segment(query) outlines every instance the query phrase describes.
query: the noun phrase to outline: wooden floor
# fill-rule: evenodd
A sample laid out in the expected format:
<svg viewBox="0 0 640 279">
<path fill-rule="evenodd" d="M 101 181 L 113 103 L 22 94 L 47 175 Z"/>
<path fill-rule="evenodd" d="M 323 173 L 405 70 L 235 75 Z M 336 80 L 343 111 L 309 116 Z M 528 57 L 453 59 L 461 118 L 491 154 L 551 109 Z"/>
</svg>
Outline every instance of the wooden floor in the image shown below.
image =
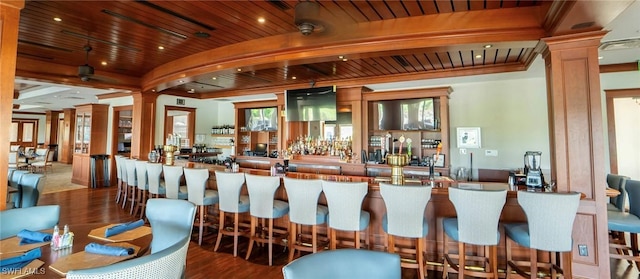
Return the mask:
<svg viewBox="0 0 640 279">
<path fill-rule="evenodd" d="M 244 258 L 247 248 L 247 241 L 242 238 L 239 247 L 239 258 L 232 257 L 232 238 L 225 237 L 218 252 L 213 252 L 213 243 L 209 242 L 198 247 L 197 242 L 192 241 L 188 251 L 186 278 L 223 278 L 227 279 L 264 278 L 283 278 L 281 270 L 287 260 L 287 254 L 281 246 L 274 246 L 274 266 L 268 266 L 268 260 L 266 250 L 254 248 L 252 256 L 247 262 Z M 59 204 L 61 208 L 60 224 L 98 223 L 131 221 L 137 219 L 128 215 L 128 211 L 115 204 L 114 199 L 116 191 L 114 187 L 97 189 L 82 189 L 46 194 L 40 198 L 39 205 L 54 204 Z M 638 268 L 623 261 L 611 260 L 611 278 L 639 278 Z M 418 278 L 416 271 L 403 269 L 402 278 Z M 441 274 L 433 273 L 428 274 L 427 278 L 441 278 Z"/>
</svg>

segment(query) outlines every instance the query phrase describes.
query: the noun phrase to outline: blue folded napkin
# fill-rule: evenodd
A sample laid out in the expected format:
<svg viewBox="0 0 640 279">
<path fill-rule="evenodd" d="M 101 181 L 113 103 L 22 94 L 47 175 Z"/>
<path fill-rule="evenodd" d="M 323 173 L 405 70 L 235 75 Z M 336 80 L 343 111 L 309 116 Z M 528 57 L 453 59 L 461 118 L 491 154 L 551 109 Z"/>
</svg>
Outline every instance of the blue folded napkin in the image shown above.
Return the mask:
<svg viewBox="0 0 640 279">
<path fill-rule="evenodd" d="M 41 252 L 40 248 L 36 248 L 29 251 L 19 256 L 14 257 L 0 260 L 0 272 L 5 273 L 11 271 L 18 270 L 22 268 L 41 256 Z"/>
<path fill-rule="evenodd" d="M 140 219 L 141 220 L 134 221 L 113 226 L 105 230 L 105 237 L 109 237 L 115 235 L 134 229 L 144 225 L 144 220 Z"/>
<path fill-rule="evenodd" d="M 32 231 L 24 229 L 17 234 L 17 235 L 20 239 L 21 237 L 20 245 L 36 243 L 47 242 L 51 241 L 53 235 L 37 231 Z"/>
<path fill-rule="evenodd" d="M 113 256 L 126 256 L 131 255 L 135 252 L 134 248 L 126 247 L 111 246 L 103 245 L 95 243 L 90 243 L 85 246 L 85 252 L 89 253 L 106 255 Z"/>
</svg>

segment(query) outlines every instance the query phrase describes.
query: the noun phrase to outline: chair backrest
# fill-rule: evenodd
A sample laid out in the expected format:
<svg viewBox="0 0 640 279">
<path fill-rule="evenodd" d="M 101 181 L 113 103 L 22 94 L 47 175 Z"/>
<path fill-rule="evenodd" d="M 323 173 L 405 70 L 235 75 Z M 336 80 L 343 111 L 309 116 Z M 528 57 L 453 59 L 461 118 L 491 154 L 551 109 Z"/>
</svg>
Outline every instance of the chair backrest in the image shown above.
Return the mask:
<svg viewBox="0 0 640 279">
<path fill-rule="evenodd" d="M 147 163 L 146 161 L 139 160 L 134 161 L 135 166 L 137 183 L 136 183 L 138 188 L 141 189 L 145 190 L 148 188 L 147 167 L 146 169 Z"/>
<path fill-rule="evenodd" d="M 22 199 L 21 206 L 23 208 L 36 206 L 39 200 L 39 197 L 43 190 L 44 186 L 44 175 L 40 174 L 27 173 L 22 176 L 20 183 L 22 190 Z"/>
<path fill-rule="evenodd" d="M 120 166 L 121 162 L 122 155 L 115 155 L 114 158 L 115 162 L 115 166 L 116 174 L 117 179 L 121 180 L 122 178 L 122 174 Z"/>
<path fill-rule="evenodd" d="M 423 186 L 395 185 L 384 183 L 380 183 L 380 193 L 385 203 L 387 215 L 387 233 L 398 236 L 405 237 L 424 237 L 428 232 L 428 227 L 425 229 L 424 215 L 426 207 L 430 199 L 432 191 L 432 187 L 428 186 Z"/>
<path fill-rule="evenodd" d="M 574 220 L 578 209 L 580 198 L 580 193 L 575 192 L 569 193 L 556 193 L 536 192 L 518 191 L 518 202 L 526 214 L 529 229 L 530 241 L 530 247 L 535 249 L 547 251 L 557 252 L 572 251 L 572 233 Z"/>
<path fill-rule="evenodd" d="M 19 145 L 11 145 L 10 148 L 10 152 L 17 152 L 19 151 L 21 146 Z"/>
<path fill-rule="evenodd" d="M 55 152 L 50 151 L 52 150 L 47 149 L 45 156 L 45 160 L 47 163 L 51 163 L 55 160 L 54 159 Z"/>
<path fill-rule="evenodd" d="M 185 200 L 171 199 L 156 198 L 148 200 L 145 213 L 151 226 L 153 238 L 151 244 L 151 253 L 156 253 L 163 250 L 177 241 L 185 237 L 189 238 L 195 217 L 196 209 L 194 204 Z"/>
<path fill-rule="evenodd" d="M 501 212 L 506 200 L 507 190 L 482 190 L 462 189 L 455 187 L 448 187 L 449 197 L 456 210 L 458 225 L 458 237 L 460 242 L 478 245 L 497 245 L 499 239 L 498 228 L 498 224 Z"/>
<path fill-rule="evenodd" d="M 217 186 L 219 197 L 219 209 L 225 212 L 237 213 L 239 209 L 240 196 L 242 188 L 245 182 L 245 177 L 244 173 L 240 173 L 222 172 L 216 171 L 215 173 Z"/>
<path fill-rule="evenodd" d="M 126 185 L 127 181 L 128 175 L 127 176 L 126 165 L 126 160 L 128 160 L 128 158 L 123 156 L 120 159 L 120 163 L 116 166 L 120 169 L 121 175 L 121 179 Z"/>
<path fill-rule="evenodd" d="M 148 179 L 149 188 L 149 192 L 153 194 L 159 194 L 159 191 L 162 172 L 163 169 L 162 164 L 158 163 L 147 163 L 146 167 Z"/>
<path fill-rule="evenodd" d="M 45 206 L 38 206 L 26 208 L 19 208 L 0 211 L 0 239 L 12 237 L 18 234 L 21 230 L 26 229 L 36 231 L 47 229 L 51 229 L 58 223 L 60 214 L 60 205 L 47 205 Z"/>
<path fill-rule="evenodd" d="M 174 243 L 165 249 L 159 252 L 101 267 L 96 268 L 68 271 L 66 278 L 71 279 L 109 279 L 132 278 L 147 279 L 170 278 L 183 278 L 186 265 L 186 259 L 190 240 L 188 237 Z"/>
<path fill-rule="evenodd" d="M 640 181 L 636 180 L 632 180 L 630 179 L 626 181 L 625 187 L 627 190 L 629 197 L 629 206 L 630 208 L 629 213 L 634 215 L 640 218 Z"/>
<path fill-rule="evenodd" d="M 368 191 L 368 182 L 342 182 L 326 181 L 322 180 L 322 187 L 326 198 L 330 216 L 329 220 L 329 226 L 335 229 L 349 231 L 360 231 L 360 218 L 362 203 Z"/>
<path fill-rule="evenodd" d="M 8 185 L 11 185 L 11 179 L 13 174 L 16 169 L 14 168 L 8 168 L 8 173 L 7 177 L 8 181 Z"/>
<path fill-rule="evenodd" d="M 49 148 L 36 148 L 35 151 L 35 155 L 42 158 L 44 160 L 46 160 L 47 157 L 46 156 L 48 150 L 49 152 Z"/>
<path fill-rule="evenodd" d="M 204 168 L 200 169 L 189 168 L 185 168 L 184 171 L 185 180 L 187 185 L 188 191 L 188 200 L 193 203 L 197 205 L 204 205 L 204 198 L 205 190 L 207 186 L 209 175 L 209 170 Z"/>
<path fill-rule="evenodd" d="M 622 175 L 614 174 L 607 174 L 606 180 L 608 187 L 618 190 L 621 194 L 616 197 L 611 197 L 610 202 L 617 208 L 623 212 L 625 208 L 625 202 L 627 197 L 627 193 L 625 187 L 625 182 L 630 178 Z"/>
<path fill-rule="evenodd" d="M 290 221 L 298 224 L 309 225 L 315 225 L 317 221 L 317 205 L 319 197 L 322 191 L 322 180 L 297 179 L 284 177 L 284 185 L 287 195 L 290 208 L 289 217 Z"/>
<path fill-rule="evenodd" d="M 127 184 L 131 186 L 137 186 L 137 176 L 136 169 L 135 165 L 136 159 L 125 159 L 125 165 L 127 177 Z"/>
<path fill-rule="evenodd" d="M 285 279 L 323 279 L 327 278 L 344 279 L 397 279 L 401 278 L 401 268 L 399 255 L 385 252 L 369 250 L 355 249 L 340 249 L 336 250 L 325 251 L 321 253 L 308 254 L 297 259 L 284 266 L 282 271 Z"/>
<path fill-rule="evenodd" d="M 19 184 L 21 180 L 23 175 L 29 173 L 29 171 L 25 170 L 15 170 L 12 175 L 9 182 L 9 185 L 15 188 L 19 187 Z"/>
<path fill-rule="evenodd" d="M 15 164 L 19 161 L 18 160 L 19 155 L 17 151 L 10 151 L 8 157 L 9 155 L 8 162 L 10 164 Z"/>
<path fill-rule="evenodd" d="M 280 184 L 280 177 L 274 176 L 268 176 L 245 174 L 245 178 L 250 200 L 250 215 L 260 218 L 273 218 L 273 209 L 275 193 Z"/>
<path fill-rule="evenodd" d="M 172 199 L 179 199 L 179 190 L 181 179 L 183 175 L 183 166 L 167 165 L 163 165 L 163 169 L 166 191 L 166 197 Z"/>
</svg>

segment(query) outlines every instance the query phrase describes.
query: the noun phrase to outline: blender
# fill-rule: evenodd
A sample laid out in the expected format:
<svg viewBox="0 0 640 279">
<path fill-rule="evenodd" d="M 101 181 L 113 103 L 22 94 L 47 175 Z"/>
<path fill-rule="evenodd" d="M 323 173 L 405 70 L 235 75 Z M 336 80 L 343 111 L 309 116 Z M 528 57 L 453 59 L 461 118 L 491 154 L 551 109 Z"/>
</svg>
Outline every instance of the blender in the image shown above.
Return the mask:
<svg viewBox="0 0 640 279">
<path fill-rule="evenodd" d="M 540 168 L 541 152 L 539 151 L 527 151 L 524 156 L 525 170 L 524 170 L 526 177 L 526 185 L 529 187 L 543 187 L 544 182 L 543 175 Z"/>
</svg>

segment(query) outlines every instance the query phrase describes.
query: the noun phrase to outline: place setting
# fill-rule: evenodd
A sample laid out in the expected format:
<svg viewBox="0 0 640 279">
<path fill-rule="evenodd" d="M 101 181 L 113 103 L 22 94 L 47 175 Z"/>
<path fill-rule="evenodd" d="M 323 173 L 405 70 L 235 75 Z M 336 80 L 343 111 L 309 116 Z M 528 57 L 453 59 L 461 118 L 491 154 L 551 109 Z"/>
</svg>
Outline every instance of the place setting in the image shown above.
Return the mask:
<svg viewBox="0 0 640 279">
<path fill-rule="evenodd" d="M 35 273 L 45 263 L 39 259 L 42 254 L 41 247 L 49 244 L 52 238 L 52 233 L 36 231 L 22 230 L 14 237 L 8 238 L 0 241 L 0 272 L 3 278 L 21 278 Z"/>
</svg>

